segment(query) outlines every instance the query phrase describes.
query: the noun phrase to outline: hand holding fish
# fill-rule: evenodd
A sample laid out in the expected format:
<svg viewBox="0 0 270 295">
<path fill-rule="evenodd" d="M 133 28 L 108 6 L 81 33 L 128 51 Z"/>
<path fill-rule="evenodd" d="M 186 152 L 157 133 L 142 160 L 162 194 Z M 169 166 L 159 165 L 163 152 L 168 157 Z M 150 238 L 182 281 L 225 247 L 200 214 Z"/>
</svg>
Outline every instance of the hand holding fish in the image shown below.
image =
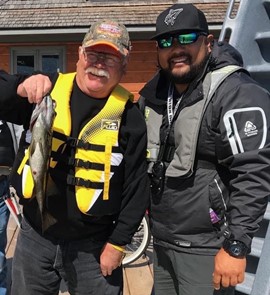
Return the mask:
<svg viewBox="0 0 270 295">
<path fill-rule="evenodd" d="M 47 76 L 40 74 L 36 74 L 38 75 L 33 75 L 28 78 L 21 83 L 18 87 L 17 90 L 17 94 L 22 97 L 27 97 L 30 104 L 31 103 L 35 103 L 39 104 L 42 100 L 45 95 L 51 90 L 52 86 L 52 84 L 50 80 Z"/>
</svg>

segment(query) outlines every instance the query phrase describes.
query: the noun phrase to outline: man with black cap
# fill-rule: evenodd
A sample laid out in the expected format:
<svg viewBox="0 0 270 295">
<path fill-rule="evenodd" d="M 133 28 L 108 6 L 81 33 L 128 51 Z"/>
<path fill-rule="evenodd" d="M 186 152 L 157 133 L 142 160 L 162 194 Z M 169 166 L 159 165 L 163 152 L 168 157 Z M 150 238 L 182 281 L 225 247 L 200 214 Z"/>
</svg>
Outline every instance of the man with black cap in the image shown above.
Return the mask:
<svg viewBox="0 0 270 295">
<path fill-rule="evenodd" d="M 139 224 L 148 205 L 149 187 L 146 168 L 146 128 L 144 119 L 139 109 L 132 101 L 132 95 L 118 84 L 126 70 L 130 48 L 129 36 L 125 26 L 109 19 L 94 23 L 86 35 L 78 51 L 77 72 L 65 74 L 57 73 L 48 77 L 38 75 L 32 76 L 21 82 L 24 77 L 13 77 L 1 72 L 0 81 L 1 89 L 0 102 L 1 106 L 0 117 L 11 122 L 23 125 L 27 131 L 23 135 L 11 180 L 23 206 L 24 217 L 19 235 L 13 260 L 11 294 L 43 295 L 48 294 L 58 294 L 61 280 L 65 280 L 70 294 L 84 295 L 88 294 L 117 295 L 122 294 L 123 282 L 121 262 L 124 254 L 125 245 L 129 243 Z M 31 135 L 28 129 L 34 103 L 38 103 L 51 87 L 53 85 L 50 95 L 56 103 L 56 115 L 53 125 L 52 147 L 46 192 L 45 209 L 56 221 L 44 231 L 29 168 L 29 144 Z"/>
<path fill-rule="evenodd" d="M 155 295 L 187 295 L 234 294 L 234 286 L 243 281 L 246 264 L 246 255 L 250 252 L 251 242 L 265 211 L 270 188 L 270 131 L 270 101 L 269 93 L 253 81 L 243 68 L 241 55 L 229 44 L 218 44 L 209 33 L 206 19 L 204 13 L 191 4 L 176 4 L 161 13 L 157 18 L 155 39 L 157 44 L 158 61 L 160 69 L 141 91 L 140 105 L 144 108 L 148 134 L 148 147 L 149 173 L 151 181 L 151 200 L 150 213 L 152 232 L 154 239 L 154 281 Z"/>
</svg>

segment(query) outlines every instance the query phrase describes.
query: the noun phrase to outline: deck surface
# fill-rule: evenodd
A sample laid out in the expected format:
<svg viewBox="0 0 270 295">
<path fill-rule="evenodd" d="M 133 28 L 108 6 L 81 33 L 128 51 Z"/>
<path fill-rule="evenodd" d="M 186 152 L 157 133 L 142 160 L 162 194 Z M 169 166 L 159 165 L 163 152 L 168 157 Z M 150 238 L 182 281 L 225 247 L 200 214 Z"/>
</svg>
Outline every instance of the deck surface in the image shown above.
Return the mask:
<svg viewBox="0 0 270 295">
<path fill-rule="evenodd" d="M 150 244 L 145 254 L 138 260 L 127 266 L 123 269 L 124 283 L 124 295 L 153 295 L 152 289 L 153 283 L 152 260 L 152 244 Z M 8 226 L 8 241 L 6 251 L 7 258 L 8 262 L 9 276 L 9 283 L 10 281 L 10 274 L 13 256 L 18 234 L 19 228 L 11 215 Z M 59 295 L 68 295 L 67 288 L 63 282 Z"/>
</svg>

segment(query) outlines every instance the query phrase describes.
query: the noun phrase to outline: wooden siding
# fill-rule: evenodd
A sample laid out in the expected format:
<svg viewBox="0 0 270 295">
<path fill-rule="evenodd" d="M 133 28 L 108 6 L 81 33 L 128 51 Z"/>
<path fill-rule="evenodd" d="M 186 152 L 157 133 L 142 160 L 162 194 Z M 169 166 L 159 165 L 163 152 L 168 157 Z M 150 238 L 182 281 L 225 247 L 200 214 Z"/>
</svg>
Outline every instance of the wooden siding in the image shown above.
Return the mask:
<svg viewBox="0 0 270 295">
<path fill-rule="evenodd" d="M 9 48 L 7 44 L 0 44 L 0 69 L 4 70 L 8 72 L 10 71 L 10 59 Z"/>
<path fill-rule="evenodd" d="M 1 1 L 0 18 L 0 29 L 16 29 L 20 28 L 24 29 L 31 28 L 68 28 L 83 27 L 87 28 L 97 20 L 108 16 L 121 22 L 128 26 L 147 25 L 154 25 L 157 17 L 161 12 L 177 2 L 174 0 L 163 0 L 159 1 L 155 0 L 135 1 L 114 1 L 114 5 L 103 0 L 95 3 L 91 1 L 77 0 L 72 3 L 67 3 L 67 0 L 44 0 L 40 1 L 32 0 L 23 1 L 17 0 L 10 0 L 8 1 Z M 221 23 L 225 15 L 228 4 L 228 0 L 194 0 L 185 0 L 184 3 L 192 3 L 204 12 L 209 23 Z"/>
<path fill-rule="evenodd" d="M 136 100 L 138 97 L 138 92 L 148 80 L 150 80 L 156 71 L 157 67 L 155 41 L 132 41 L 132 48 L 126 74 L 124 76 L 121 82 L 121 84 L 134 94 Z M 80 43 L 25 43 L 18 43 L 14 44 L 0 44 L 0 68 L 10 73 L 11 65 L 10 48 L 23 47 L 25 48 L 33 46 L 42 48 L 44 46 L 65 46 L 66 58 L 65 56 L 66 64 L 66 72 L 72 72 L 76 70 L 76 64 L 78 57 L 78 48 L 80 45 Z"/>
</svg>

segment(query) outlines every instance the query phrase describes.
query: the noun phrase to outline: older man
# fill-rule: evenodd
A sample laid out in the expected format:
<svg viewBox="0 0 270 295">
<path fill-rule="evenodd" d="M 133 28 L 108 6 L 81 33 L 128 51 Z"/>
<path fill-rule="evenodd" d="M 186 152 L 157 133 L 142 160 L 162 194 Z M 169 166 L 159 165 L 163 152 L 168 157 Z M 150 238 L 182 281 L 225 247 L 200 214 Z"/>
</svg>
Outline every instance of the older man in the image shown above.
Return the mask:
<svg viewBox="0 0 270 295">
<path fill-rule="evenodd" d="M 129 36 L 125 27 L 113 20 L 102 20 L 93 24 L 78 50 L 77 73 L 57 74 L 50 76 L 51 83 L 45 76 L 32 76 L 20 83 L 22 77 L 17 78 L 2 74 L 2 82 L 6 87 L 0 98 L 0 104 L 4 106 L 7 100 L 12 108 L 12 112 L 7 112 L 1 108 L 0 116 L 12 122 L 28 127 L 33 108 L 32 103 L 39 103 L 43 95 L 54 85 L 50 95 L 56 103 L 56 117 L 54 121 L 52 147 L 45 204 L 45 209 L 56 221 L 44 230 L 35 195 L 35 188 L 27 176 L 28 162 L 28 147 L 30 140 L 30 132 L 26 132 L 21 144 L 17 159 L 17 168 L 13 172 L 12 181 L 23 205 L 24 217 L 14 257 L 12 280 L 12 294 L 43 294 L 58 294 L 61 278 L 66 281 L 70 294 L 122 294 L 122 273 L 121 262 L 125 245 L 129 243 L 143 216 L 148 204 L 148 184 L 146 174 L 146 128 L 142 114 L 132 102 L 130 93 L 118 84 L 126 70 L 130 48 Z M 16 88 L 18 96 L 14 94 L 14 84 Z"/>
</svg>

